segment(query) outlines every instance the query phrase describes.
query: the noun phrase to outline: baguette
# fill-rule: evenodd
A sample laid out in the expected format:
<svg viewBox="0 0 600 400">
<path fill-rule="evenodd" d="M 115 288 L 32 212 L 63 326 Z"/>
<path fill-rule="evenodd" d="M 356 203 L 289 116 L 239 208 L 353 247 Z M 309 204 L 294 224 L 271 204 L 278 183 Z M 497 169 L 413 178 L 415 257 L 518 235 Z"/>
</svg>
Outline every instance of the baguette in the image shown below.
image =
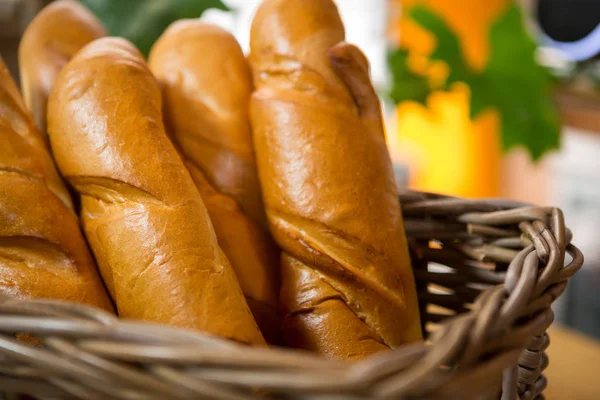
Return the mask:
<svg viewBox="0 0 600 400">
<path fill-rule="evenodd" d="M 49 298 L 90 304 L 114 313 L 113 308 L 84 240 L 66 188 L 62 184 L 46 146 L 27 111 L 17 88 L 4 63 L 0 57 L 0 293 L 19 298 Z"/>
<path fill-rule="evenodd" d="M 128 41 L 118 38 L 101 38 L 84 47 L 60 73 L 49 99 L 48 124 L 51 146 L 61 172 L 81 196 L 83 227 L 103 277 L 122 317 L 163 323 L 202 331 L 250 344 L 264 344 L 264 340 L 251 314 L 232 268 L 219 246 L 202 199 L 180 157 L 166 135 L 162 120 L 160 89 L 138 50 Z"/>
<path fill-rule="evenodd" d="M 250 97 L 252 90 L 251 74 L 243 53 L 234 37 L 222 29 L 196 19 L 176 21 L 166 30 L 153 47 L 149 59 L 149 66 L 163 90 L 165 124 L 172 140 L 179 149 L 208 210 L 219 244 L 232 264 L 251 310 L 268 342 L 279 343 L 280 321 L 278 316 L 279 264 L 278 250 L 268 232 L 260 191 L 254 156 L 248 111 Z"/>
<path fill-rule="evenodd" d="M 282 249 L 282 285 L 280 301 L 284 311 L 283 332 L 288 345 L 317 351 L 331 358 L 357 359 L 422 338 L 415 287 L 391 163 L 385 142 L 379 102 L 370 81 L 367 60 L 357 47 L 344 43 L 344 27 L 332 0 L 266 0 L 260 6 L 252 23 L 250 60 L 256 87 L 251 100 L 251 120 L 259 174 L 268 219 L 274 239 Z"/>
<path fill-rule="evenodd" d="M 59 0 L 52 3 L 39 12 L 26 29 L 19 45 L 19 63 L 21 87 L 26 107 L 32 112 L 35 121 L 45 140 L 47 140 L 46 127 L 46 111 L 48 96 L 58 74 L 67 62 L 86 44 L 107 34 L 100 21 L 84 6 L 75 0 Z"/>
</svg>

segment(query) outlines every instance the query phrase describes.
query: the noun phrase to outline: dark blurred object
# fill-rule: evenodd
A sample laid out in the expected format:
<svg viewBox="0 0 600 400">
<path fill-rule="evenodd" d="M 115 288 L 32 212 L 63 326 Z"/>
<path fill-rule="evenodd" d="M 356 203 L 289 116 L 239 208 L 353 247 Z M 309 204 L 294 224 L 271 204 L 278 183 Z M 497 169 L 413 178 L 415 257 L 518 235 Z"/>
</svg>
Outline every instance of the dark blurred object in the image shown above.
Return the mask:
<svg viewBox="0 0 600 400">
<path fill-rule="evenodd" d="M 542 45 L 552 54 L 549 61 L 556 75 L 565 83 L 569 85 L 576 85 L 580 89 L 598 91 L 600 87 L 600 0 L 538 0 L 535 7 L 535 18 L 539 29 L 542 35 Z"/>
<path fill-rule="evenodd" d="M 18 83 L 17 51 L 20 38 L 26 27 L 40 9 L 52 1 L 50 0 L 0 0 L 0 54 L 5 61 L 11 73 Z"/>
<path fill-rule="evenodd" d="M 565 309 L 564 318 L 559 322 L 586 334 L 600 339 L 600 271 L 597 263 L 589 268 L 583 269 L 581 275 L 574 279 L 569 284 L 569 289 L 565 295 Z"/>
<path fill-rule="evenodd" d="M 537 17 L 541 28 L 548 37 L 558 42 L 576 42 L 586 38 L 596 30 L 600 23 L 600 1 L 594 0 L 539 0 L 537 7 Z M 600 41 L 598 41 L 596 51 L 592 56 L 600 53 Z"/>
</svg>

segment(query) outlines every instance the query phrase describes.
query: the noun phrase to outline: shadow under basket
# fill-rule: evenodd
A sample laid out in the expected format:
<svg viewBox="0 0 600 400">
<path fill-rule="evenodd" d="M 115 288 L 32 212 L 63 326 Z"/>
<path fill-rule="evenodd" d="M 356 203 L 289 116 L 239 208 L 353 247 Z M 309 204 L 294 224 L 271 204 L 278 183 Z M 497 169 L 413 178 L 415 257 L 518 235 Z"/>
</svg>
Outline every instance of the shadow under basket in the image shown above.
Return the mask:
<svg viewBox="0 0 600 400">
<path fill-rule="evenodd" d="M 45 300 L 17 300 L 0 296 L 0 392 L 8 399 L 18 398 L 17 393 L 44 399 L 78 398 L 89 399 L 367 399 L 542 399 L 547 380 L 542 373 L 549 362 L 544 351 L 550 343 L 546 330 L 553 321 L 552 302 L 564 292 L 569 278 L 581 268 L 584 256 L 571 242 L 572 234 L 565 226 L 562 212 L 558 208 L 538 207 L 502 200 L 465 200 L 418 192 L 407 192 L 400 195 L 416 280 L 426 342 L 409 345 L 353 363 L 330 360 L 299 350 L 250 348 L 222 339 L 160 325 L 120 320 L 97 309 L 76 304 Z M 15 335 L 26 331 L 39 340 L 41 345 L 30 345 L 31 340 L 16 340 Z"/>
</svg>

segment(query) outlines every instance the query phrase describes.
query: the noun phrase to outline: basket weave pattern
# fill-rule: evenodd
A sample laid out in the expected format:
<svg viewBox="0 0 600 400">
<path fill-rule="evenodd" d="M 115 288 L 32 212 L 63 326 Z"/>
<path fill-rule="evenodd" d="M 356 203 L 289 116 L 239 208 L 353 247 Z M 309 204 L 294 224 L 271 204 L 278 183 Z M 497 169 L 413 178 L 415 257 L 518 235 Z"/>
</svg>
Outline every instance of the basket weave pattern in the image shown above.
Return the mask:
<svg viewBox="0 0 600 400">
<path fill-rule="evenodd" d="M 315 399 L 415 398 L 464 399 L 541 399 L 547 381 L 541 373 L 549 363 L 544 351 L 550 342 L 546 330 L 553 320 L 551 304 L 565 290 L 568 280 L 583 264 L 583 255 L 571 242 L 572 234 L 565 226 L 560 209 L 539 207 L 504 201 L 472 201 L 408 191 L 400 196 L 417 284 L 426 342 L 405 346 L 392 352 L 385 352 L 353 364 L 330 360 L 296 350 L 248 348 L 222 339 L 164 326 L 120 320 L 97 309 L 75 304 L 45 300 L 18 300 L 0 296 L 0 393 L 25 393 L 44 399 L 70 398 L 99 399 L 218 399 L 231 400 L 273 398 Z M 15 334 L 30 332 L 43 346 L 34 346 L 15 339 Z"/>
</svg>

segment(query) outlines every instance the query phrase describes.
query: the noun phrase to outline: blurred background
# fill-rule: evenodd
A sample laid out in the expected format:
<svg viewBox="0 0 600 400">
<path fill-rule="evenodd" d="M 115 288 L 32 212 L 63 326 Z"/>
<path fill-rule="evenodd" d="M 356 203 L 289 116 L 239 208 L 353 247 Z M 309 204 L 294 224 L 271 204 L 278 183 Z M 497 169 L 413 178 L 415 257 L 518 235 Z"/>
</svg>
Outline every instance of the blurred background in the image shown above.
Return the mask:
<svg viewBox="0 0 600 400">
<path fill-rule="evenodd" d="M 600 338 L 600 248 L 596 234 L 600 232 L 600 0 L 336 0 L 347 29 L 347 39 L 363 48 L 371 63 L 372 75 L 384 105 L 388 141 L 399 186 L 466 197 L 501 197 L 562 208 L 576 241 L 587 257 L 583 270 L 571 280 L 568 290 L 556 306 L 556 318 L 559 323 L 592 337 Z M 260 0 L 83 0 L 103 21 L 111 33 L 130 38 L 145 53 L 168 24 L 176 18 L 200 16 L 232 31 L 247 52 L 251 19 Z M 39 9 L 51 1 L 45 0 L 0 0 L 0 52 L 17 78 L 17 45 L 24 28 Z"/>
</svg>

